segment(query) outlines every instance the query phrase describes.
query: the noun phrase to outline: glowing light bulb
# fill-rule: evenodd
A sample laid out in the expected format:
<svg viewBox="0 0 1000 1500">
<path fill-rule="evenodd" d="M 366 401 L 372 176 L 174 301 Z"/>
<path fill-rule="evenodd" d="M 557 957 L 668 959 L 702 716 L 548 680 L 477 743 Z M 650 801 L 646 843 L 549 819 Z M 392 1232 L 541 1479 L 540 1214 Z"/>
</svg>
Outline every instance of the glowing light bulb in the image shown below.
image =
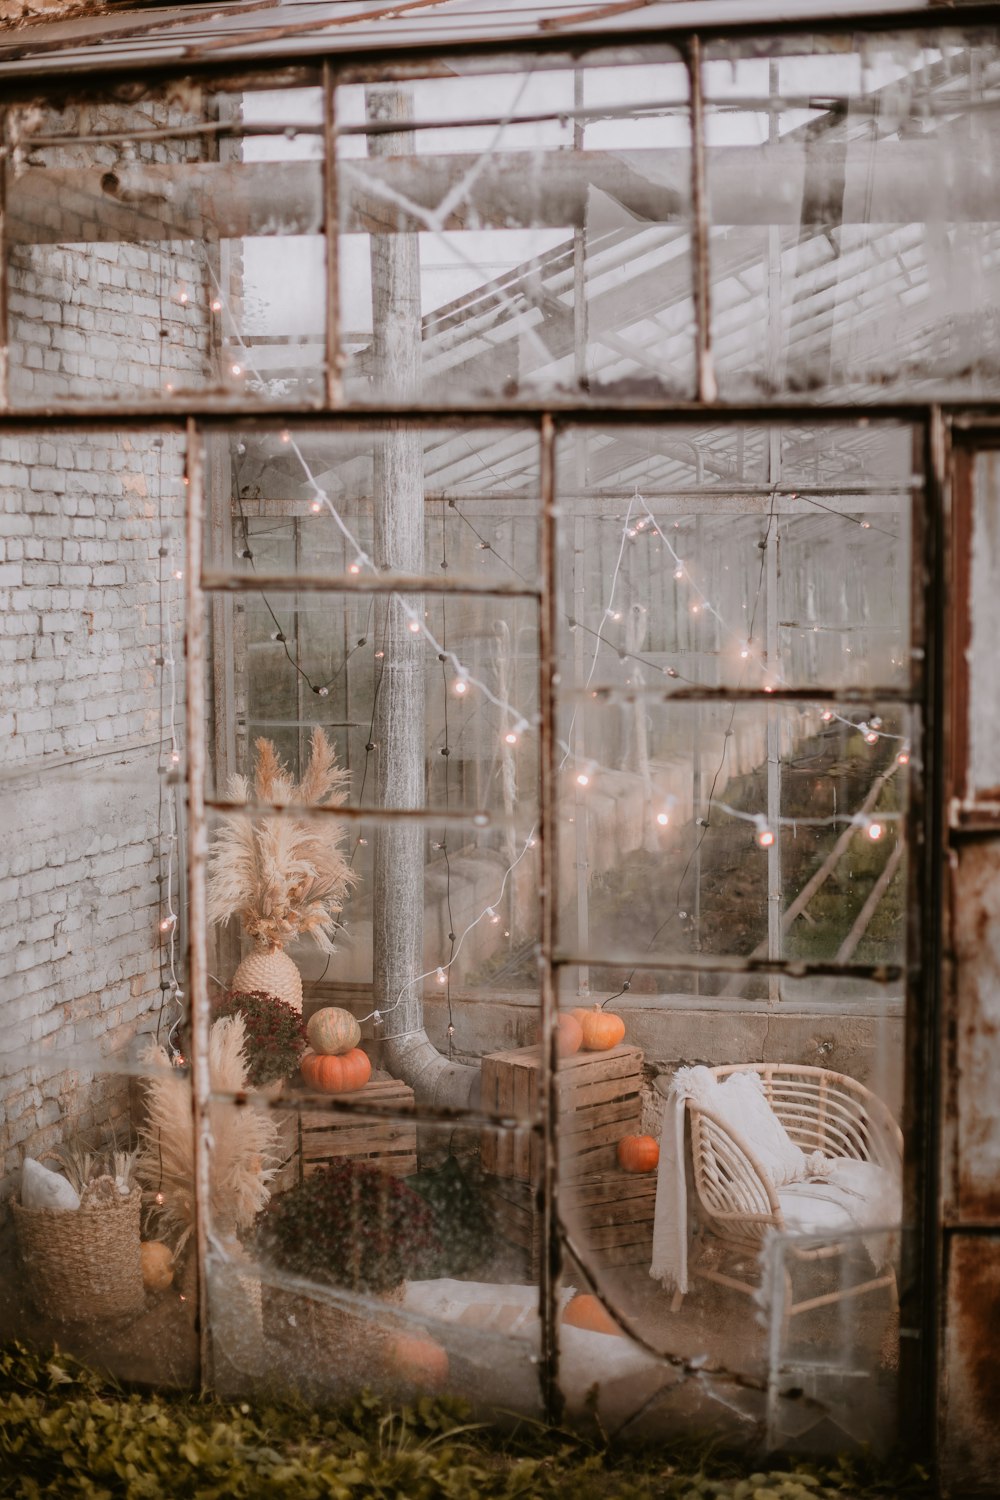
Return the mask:
<svg viewBox="0 0 1000 1500">
<path fill-rule="evenodd" d="M 242 374 L 242 366 L 238 363 L 233 363 L 231 366 L 231 372 L 233 376 L 237 377 Z"/>
<path fill-rule="evenodd" d="M 669 815 L 665 812 L 659 812 L 656 816 L 656 822 L 662 827 L 666 827 L 669 822 Z"/>
<path fill-rule="evenodd" d="M 749 648 L 745 647 L 740 650 L 740 657 L 745 660 L 749 658 L 750 653 Z"/>
<path fill-rule="evenodd" d="M 909 764 L 910 760 L 910 754 L 909 750 L 904 748 L 897 754 L 897 763 L 904 766 Z"/>
<path fill-rule="evenodd" d="M 877 743 L 880 737 L 877 731 L 869 728 L 864 737 L 868 744 L 873 745 Z"/>
<path fill-rule="evenodd" d="M 165 393 L 173 393 L 174 389 L 174 385 L 170 382 L 166 382 L 164 387 Z"/>
<path fill-rule="evenodd" d="M 870 523 L 866 521 L 861 521 L 860 525 L 862 529 L 870 529 Z"/>
<path fill-rule="evenodd" d="M 320 500 L 313 500 L 310 506 L 310 510 L 314 513 L 319 513 L 322 509 Z"/>
<path fill-rule="evenodd" d="M 349 573 L 353 575 L 358 575 L 361 570 L 359 562 L 352 562 L 349 566 Z"/>
<path fill-rule="evenodd" d="M 158 1206 L 162 1206 L 164 1202 L 164 1196 L 162 1192 L 157 1192 L 155 1196 L 155 1202 Z"/>
<path fill-rule="evenodd" d="M 691 613 L 696 614 L 700 613 L 700 605 L 697 603 L 693 603 L 690 607 Z"/>
<path fill-rule="evenodd" d="M 681 580 L 684 575 L 684 571 L 683 564 L 678 563 L 673 572 L 673 577 L 677 580 Z"/>
<path fill-rule="evenodd" d="M 179 752 L 175 750 L 171 753 L 170 758 L 172 764 L 177 765 L 180 763 L 181 757 Z"/>
<path fill-rule="evenodd" d="M 407 627 L 410 632 L 414 634 L 419 633 L 420 629 L 420 623 L 416 620 L 409 620 Z"/>
<path fill-rule="evenodd" d="M 436 971 L 436 980 L 439 985 L 444 985 L 447 981 L 447 977 L 444 968 L 439 966 Z"/>
<path fill-rule="evenodd" d="M 620 621 L 622 617 L 621 611 L 614 611 L 611 616 L 614 621 Z"/>
<path fill-rule="evenodd" d="M 828 723 L 832 721 L 834 717 L 833 711 L 825 710 L 821 715 L 821 720 L 826 723 Z"/>
<path fill-rule="evenodd" d="M 774 845 L 775 841 L 775 835 L 768 825 L 765 818 L 761 815 L 756 815 L 754 820 L 757 831 L 756 836 L 756 840 L 759 846 L 763 848 L 768 848 Z"/>
<path fill-rule="evenodd" d="M 468 692 L 468 683 L 460 679 L 455 683 L 454 690 L 456 695 L 463 696 Z"/>
<path fill-rule="evenodd" d="M 162 932 L 166 932 L 170 930 L 176 921 L 176 917 L 174 915 L 170 915 L 161 921 L 159 925 Z"/>
<path fill-rule="evenodd" d="M 512 747 L 518 743 L 518 735 L 513 731 L 508 731 L 504 736 L 504 742 Z"/>
<path fill-rule="evenodd" d="M 172 575 L 174 579 L 180 581 L 183 577 L 183 571 L 179 569 L 174 570 Z"/>
<path fill-rule="evenodd" d="M 291 440 L 291 433 L 286 429 L 281 432 L 280 439 L 283 444 L 288 444 Z"/>
<path fill-rule="evenodd" d="M 489 917 L 492 924 L 498 924 L 500 920 L 494 908 L 488 906 L 486 913 Z"/>
<path fill-rule="evenodd" d="M 211 310 L 216 313 L 220 312 L 222 308 L 222 303 L 220 299 L 216 298 L 211 301 Z"/>
<path fill-rule="evenodd" d="M 872 821 L 868 824 L 867 831 L 868 838 L 874 841 L 879 840 L 882 836 L 883 832 L 883 828 L 882 824 L 876 821 Z"/>
<path fill-rule="evenodd" d="M 583 788 L 587 787 L 590 782 L 590 776 L 585 772 L 581 772 L 576 777 L 576 781 L 579 786 Z"/>
<path fill-rule="evenodd" d="M 178 299 L 181 304 L 186 304 L 189 299 L 189 294 L 185 291 L 181 291 L 179 295 Z"/>
</svg>

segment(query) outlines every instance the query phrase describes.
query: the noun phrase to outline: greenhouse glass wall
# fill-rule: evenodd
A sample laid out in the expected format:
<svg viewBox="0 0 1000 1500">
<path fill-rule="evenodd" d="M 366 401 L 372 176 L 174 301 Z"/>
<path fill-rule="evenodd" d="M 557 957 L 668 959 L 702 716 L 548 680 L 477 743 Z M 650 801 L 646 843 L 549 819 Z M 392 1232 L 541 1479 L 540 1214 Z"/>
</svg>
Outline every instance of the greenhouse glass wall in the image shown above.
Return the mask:
<svg viewBox="0 0 1000 1500">
<path fill-rule="evenodd" d="M 0 597 L 3 607 L 0 1318 L 6 1335 L 70 1348 L 127 1380 L 247 1395 L 458 1392 L 478 1409 L 590 1422 L 638 1441 L 697 1431 L 748 1447 L 818 1452 L 909 1443 L 971 1492 L 993 1493 L 998 1385 L 985 1333 L 1000 1314 L 1000 692 L 995 669 L 1000 571 L 1000 33 L 974 11 L 774 21 L 750 8 L 723 25 L 708 5 L 480 13 L 444 1 L 414 14 L 277 6 L 259 26 L 240 7 L 150 9 L 38 25 L 0 40 L 4 127 L 0 261 Z"/>
</svg>

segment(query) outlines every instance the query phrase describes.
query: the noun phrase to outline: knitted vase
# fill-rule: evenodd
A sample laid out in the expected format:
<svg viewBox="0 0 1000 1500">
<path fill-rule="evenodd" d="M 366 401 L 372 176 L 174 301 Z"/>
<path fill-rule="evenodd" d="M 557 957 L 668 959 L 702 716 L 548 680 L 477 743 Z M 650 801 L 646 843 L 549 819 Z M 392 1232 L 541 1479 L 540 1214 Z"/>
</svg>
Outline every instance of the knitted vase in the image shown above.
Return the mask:
<svg viewBox="0 0 1000 1500">
<path fill-rule="evenodd" d="M 279 946 L 268 950 L 255 950 L 242 961 L 233 977 L 231 990 L 242 992 L 263 992 L 288 1003 L 301 1013 L 303 1002 L 302 980 L 297 966 Z"/>
</svg>

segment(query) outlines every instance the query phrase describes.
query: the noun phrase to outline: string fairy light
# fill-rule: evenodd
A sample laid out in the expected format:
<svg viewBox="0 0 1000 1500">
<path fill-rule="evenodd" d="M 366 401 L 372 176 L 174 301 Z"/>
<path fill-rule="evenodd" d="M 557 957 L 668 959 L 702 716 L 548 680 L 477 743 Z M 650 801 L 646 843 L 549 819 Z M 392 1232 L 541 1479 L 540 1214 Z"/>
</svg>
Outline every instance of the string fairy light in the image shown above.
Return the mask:
<svg viewBox="0 0 1000 1500">
<path fill-rule="evenodd" d="M 440 658 L 449 660 L 453 663 L 457 676 L 454 690 L 457 696 L 465 696 L 471 683 L 482 689 L 485 699 L 516 718 L 516 728 L 503 731 L 502 738 L 506 745 L 516 745 L 521 733 L 530 728 L 529 721 L 507 702 L 496 696 L 488 686 L 469 674 L 455 654 L 444 650 L 434 637 L 424 618 L 397 593 L 390 596 L 406 616 L 406 628 L 413 635 L 423 634 Z M 621 619 L 621 611 L 614 608 L 613 599 L 625 543 L 641 534 L 653 535 L 665 543 L 675 560 L 674 576 L 679 581 L 686 578 L 697 595 L 690 607 L 693 614 L 708 613 L 715 617 L 725 631 L 735 635 L 719 611 L 693 580 L 665 533 L 648 510 L 634 525 L 629 524 L 634 501 L 629 508 L 629 516 L 623 529 L 622 542 L 612 581 L 611 598 L 602 618 L 617 621 Z M 479 922 L 485 919 L 500 922 L 493 907 L 488 907 L 471 922 L 459 938 L 454 938 L 453 953 L 447 965 L 442 965 L 409 981 L 389 1008 L 364 1019 L 373 1019 L 376 1015 L 379 1022 L 400 1003 L 409 988 L 434 974 L 440 984 L 442 973 L 446 984 L 462 942 Z M 286 433 L 282 433 L 282 442 L 292 442 L 314 493 L 310 508 L 316 514 L 326 508 L 350 545 L 357 546 L 356 541 L 327 493 L 318 485 L 296 443 Z M 349 571 L 354 575 L 364 568 L 368 568 L 377 574 L 378 570 L 367 555 L 359 548 L 354 561 L 350 564 Z M 617 649 L 600 631 L 589 631 L 598 638 L 587 681 L 588 685 L 592 681 L 601 645 L 605 644 Z M 535 842 L 532 831 L 518 855 L 503 876 L 502 890 L 516 866 Z M 579 772 L 576 779 L 578 787 L 585 788 L 591 784 L 594 767 L 588 766 Z M 751 658 L 752 632 L 749 638 L 742 631 L 738 637 L 745 642 L 740 649 L 740 659 L 745 662 Z M 867 728 L 866 738 L 870 744 L 876 744 L 884 733 Z M 656 815 L 658 826 L 665 827 L 669 822 L 669 812 L 663 810 Z M 574 755 L 569 745 L 560 740 L 560 744 L 565 751 L 561 766 Z M 784 680 L 776 672 L 775 681 L 764 686 L 766 691 L 772 691 Z M 829 716 L 857 728 L 852 721 L 831 711 Z M 632 653 L 617 651 L 620 657 L 632 656 L 651 665 L 656 665 Z M 764 829 L 761 840 L 769 834 L 772 843 L 775 836 L 770 829 Z M 680 676 L 676 669 L 662 669 L 675 678 Z M 495 551 L 490 543 L 484 541 L 480 544 Z M 453 1026 L 449 1020 L 449 1038 L 453 1033 Z M 376 659 L 382 659 L 385 653 L 377 652 Z M 869 837 L 881 836 L 869 830 Z M 900 765 L 906 763 L 901 752 Z M 471 526 L 464 514 L 461 519 Z M 825 711 L 822 718 L 829 722 Z M 710 798 L 709 806 L 723 804 L 714 804 Z M 579 622 L 571 621 L 571 627 Z M 894 738 L 903 736 L 884 736 Z"/>
</svg>

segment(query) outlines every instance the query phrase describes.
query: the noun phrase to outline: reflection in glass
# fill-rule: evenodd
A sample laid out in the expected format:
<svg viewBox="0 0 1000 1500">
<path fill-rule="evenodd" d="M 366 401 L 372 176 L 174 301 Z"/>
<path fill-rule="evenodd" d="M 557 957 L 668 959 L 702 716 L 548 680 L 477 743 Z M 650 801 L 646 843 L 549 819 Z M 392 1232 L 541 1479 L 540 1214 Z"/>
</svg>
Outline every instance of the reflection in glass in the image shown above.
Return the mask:
<svg viewBox="0 0 1000 1500">
<path fill-rule="evenodd" d="M 994 33 L 965 36 L 955 32 L 945 36 L 867 35 L 845 48 L 842 38 L 800 37 L 761 55 L 760 45 L 710 44 L 703 69 L 715 366 L 720 388 L 729 397 L 807 391 L 820 400 L 868 400 L 884 395 L 996 392 L 999 353 L 995 324 L 980 313 L 992 301 L 998 243 L 995 193 L 985 186 L 996 173 L 996 42 Z"/>
</svg>

